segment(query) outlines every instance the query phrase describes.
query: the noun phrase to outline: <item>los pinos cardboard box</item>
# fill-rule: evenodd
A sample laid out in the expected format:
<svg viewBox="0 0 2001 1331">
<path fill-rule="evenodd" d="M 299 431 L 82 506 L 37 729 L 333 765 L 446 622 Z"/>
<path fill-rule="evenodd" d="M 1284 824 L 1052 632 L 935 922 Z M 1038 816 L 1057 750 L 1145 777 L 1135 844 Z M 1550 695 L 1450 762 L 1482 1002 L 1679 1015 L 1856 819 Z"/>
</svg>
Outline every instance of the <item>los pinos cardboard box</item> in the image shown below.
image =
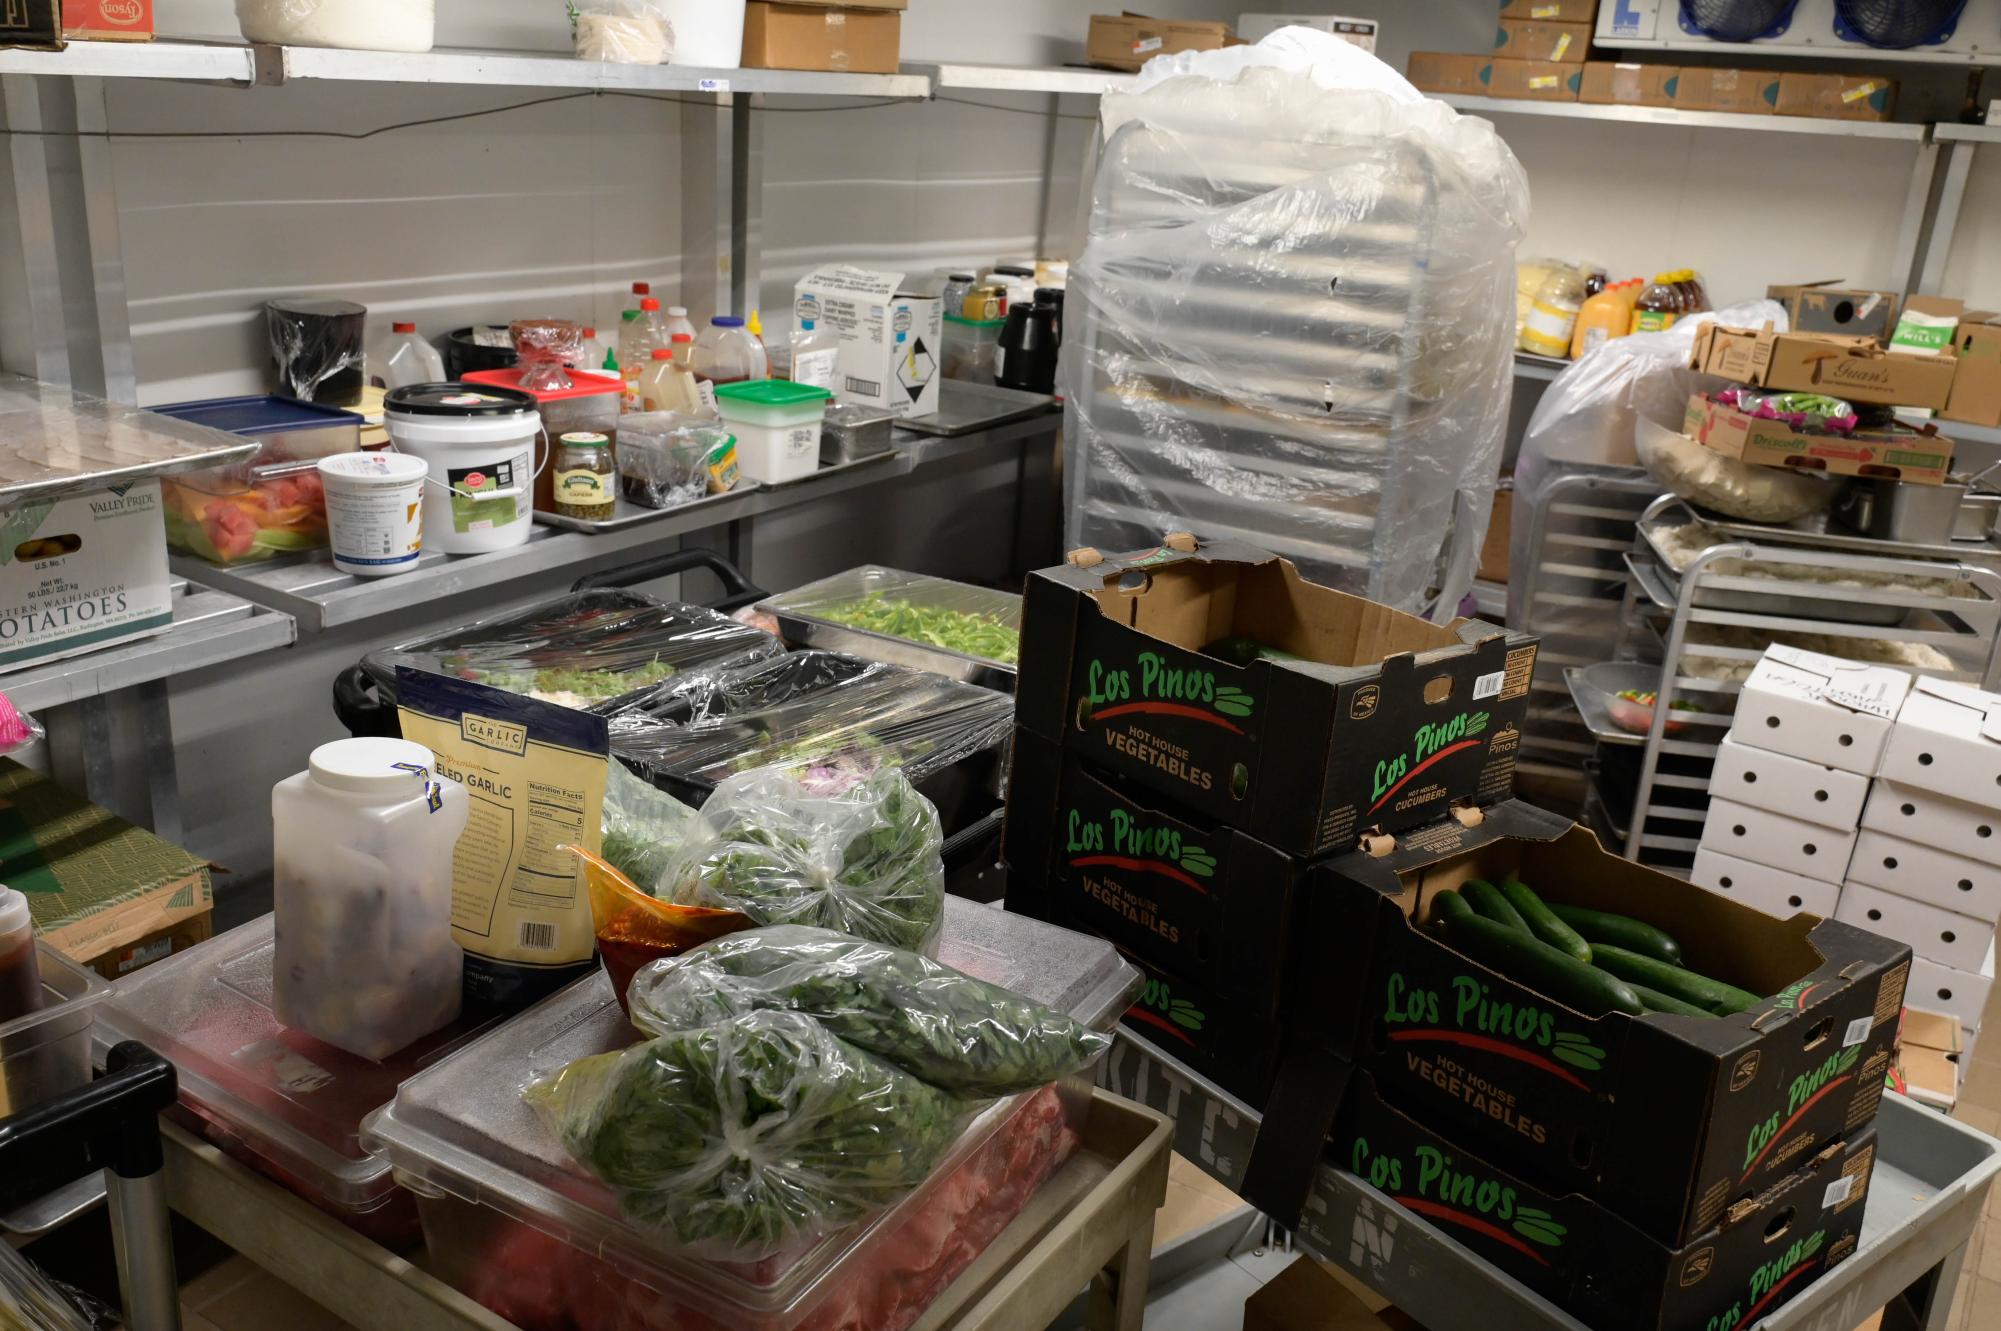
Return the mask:
<svg viewBox="0 0 2001 1331">
<path fill-rule="evenodd" d="M 1954 441 L 1933 431 L 1914 431 L 1898 427 L 1885 430 L 1859 430 L 1848 436 L 1806 434 L 1795 431 L 1783 421 L 1759 418 L 1698 393 L 1690 398 L 1683 433 L 1716 452 L 1748 464 L 1933 485 L 1942 484 L 1951 470 Z"/>
<path fill-rule="evenodd" d="M 1320 948 L 1327 974 L 1365 967 L 1369 974 L 1354 1054 L 1390 1104 L 1553 1195 L 1578 1191 L 1672 1249 L 1688 1244 L 1874 1120 L 1913 961 L 1910 947 L 1836 921 L 1801 914 L 1785 921 L 1606 852 L 1589 830 L 1518 801 L 1487 810 L 1479 827 L 1442 823 L 1381 858 L 1360 853 L 1328 862 L 1337 886 L 1302 899 L 1303 927 Z M 1765 997 L 1755 1009 L 1722 1018 L 1584 1011 L 1458 951 L 1433 927 L 1438 896 L 1477 877 L 1498 883 L 1512 873 L 1551 903 L 1598 909 L 1645 921 L 1678 940 L 1689 969 Z M 1340 1013 L 1318 1008 L 1303 1015 L 1338 1024 Z"/>
<path fill-rule="evenodd" d="M 1018 725 L 1203 818 L 1229 825 L 1286 854 L 1313 857 L 1351 848 L 1367 833 L 1413 827 L 1446 817 L 1450 809 L 1508 799 L 1538 643 L 1534 637 L 1467 620 L 1443 626 L 1306 580 L 1291 563 L 1253 546 L 1180 537 L 1157 549 L 1118 556 L 1080 550 L 1064 565 L 1031 574 L 1025 586 L 1017 699 Z"/>
<path fill-rule="evenodd" d="M 160 484 L 150 480 L 78 497 L 20 504 L 0 516 L 0 671 L 74 654 L 157 633 L 171 625 L 173 618 Z"/>
</svg>

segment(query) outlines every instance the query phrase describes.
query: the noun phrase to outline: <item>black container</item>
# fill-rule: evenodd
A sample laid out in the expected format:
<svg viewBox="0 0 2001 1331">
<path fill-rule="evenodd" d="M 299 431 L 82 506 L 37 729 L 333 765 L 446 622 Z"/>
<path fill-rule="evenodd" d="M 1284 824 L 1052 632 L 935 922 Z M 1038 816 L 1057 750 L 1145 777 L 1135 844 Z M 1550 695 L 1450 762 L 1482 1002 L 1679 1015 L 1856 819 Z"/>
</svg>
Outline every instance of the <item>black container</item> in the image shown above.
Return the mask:
<svg viewBox="0 0 2001 1331">
<path fill-rule="evenodd" d="M 511 344 L 499 347 L 480 345 L 474 341 L 475 328 L 470 326 L 452 331 L 447 338 L 443 357 L 448 379 L 461 380 L 468 372 L 507 370 L 517 366 L 518 356 Z"/>
<path fill-rule="evenodd" d="M 275 392 L 287 397 L 339 407 L 352 407 L 360 402 L 364 385 L 364 340 L 367 308 L 351 301 L 276 299 L 265 302 L 266 329 L 273 363 Z"/>
<path fill-rule="evenodd" d="M 1033 307 L 1011 307 L 1000 340 L 1000 371 L 996 381 L 1002 387 L 1043 394 L 1053 393 L 1058 359 L 1058 307 L 1044 300 L 1049 293 L 1040 289 Z"/>
</svg>

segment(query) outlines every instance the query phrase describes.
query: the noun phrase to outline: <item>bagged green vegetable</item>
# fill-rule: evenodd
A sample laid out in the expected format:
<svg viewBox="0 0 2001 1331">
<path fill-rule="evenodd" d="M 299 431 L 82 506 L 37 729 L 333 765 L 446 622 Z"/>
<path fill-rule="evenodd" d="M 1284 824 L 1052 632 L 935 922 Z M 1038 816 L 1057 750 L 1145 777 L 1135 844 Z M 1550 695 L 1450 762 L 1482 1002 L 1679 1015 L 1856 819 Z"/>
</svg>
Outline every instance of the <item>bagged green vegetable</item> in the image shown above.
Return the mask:
<svg viewBox="0 0 2001 1331">
<path fill-rule="evenodd" d="M 756 1011 L 646 1041 L 622 1052 L 581 1059 L 530 1086 L 525 1095 L 573 1154 L 614 1190 L 622 1210 L 634 1220 L 659 1227 L 700 1256 L 735 1262 L 756 1261 L 845 1226 L 894 1202 L 929 1177 L 979 1105 L 944 1092 L 846 1042 L 806 1015 L 779 1011 Z"/>
<path fill-rule="evenodd" d="M 699 814 L 693 809 L 630 772 L 621 762 L 613 759 L 603 804 L 601 856 L 641 890 L 657 895 L 661 877 L 671 865 L 688 857 L 693 846 L 707 843 L 714 836 Z"/>
<path fill-rule="evenodd" d="M 943 838 L 937 812 L 898 769 L 878 770 L 843 791 L 818 793 L 789 771 L 762 768 L 722 782 L 701 810 L 715 840 L 691 845 L 661 875 L 659 893 L 676 903 L 739 911 L 762 925 L 795 924 L 816 926 L 933 955 L 943 924 Z"/>
<path fill-rule="evenodd" d="M 1064 1015 L 918 954 L 822 929 L 790 926 L 745 931 L 648 965 L 635 975 L 627 992 L 631 1019 L 640 1030 L 656 1035 L 703 1026 L 755 1011 L 785 1010 L 811 1017 L 836 1036 L 937 1087 L 967 1096 L 999 1097 L 1038 1088 L 1087 1066 L 1109 1047 L 1110 1039 Z"/>
</svg>

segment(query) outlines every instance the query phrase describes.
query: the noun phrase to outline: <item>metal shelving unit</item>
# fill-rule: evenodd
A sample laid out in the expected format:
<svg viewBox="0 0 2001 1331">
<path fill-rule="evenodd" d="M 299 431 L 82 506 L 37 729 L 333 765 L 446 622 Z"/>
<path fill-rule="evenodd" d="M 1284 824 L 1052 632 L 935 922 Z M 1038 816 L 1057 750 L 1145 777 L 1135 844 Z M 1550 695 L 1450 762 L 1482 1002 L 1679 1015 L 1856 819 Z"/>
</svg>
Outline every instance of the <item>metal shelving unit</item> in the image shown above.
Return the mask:
<svg viewBox="0 0 2001 1331">
<path fill-rule="evenodd" d="M 1130 90 L 1137 75 L 1077 66 L 1023 67 L 976 63 L 938 63 L 934 64 L 905 64 L 904 72 L 928 77 L 935 89 L 983 90 L 996 92 L 1095 95 Z"/>
<path fill-rule="evenodd" d="M 1496 98 L 1463 94 L 1430 94 L 1461 111 L 1481 115 L 1521 115 L 1698 129 L 1728 129 L 1762 133 L 1893 140 L 1920 143 L 1926 140 L 1928 128 L 1925 124 L 1831 120 L 1804 117 L 1679 110 L 1666 108 Z"/>
</svg>

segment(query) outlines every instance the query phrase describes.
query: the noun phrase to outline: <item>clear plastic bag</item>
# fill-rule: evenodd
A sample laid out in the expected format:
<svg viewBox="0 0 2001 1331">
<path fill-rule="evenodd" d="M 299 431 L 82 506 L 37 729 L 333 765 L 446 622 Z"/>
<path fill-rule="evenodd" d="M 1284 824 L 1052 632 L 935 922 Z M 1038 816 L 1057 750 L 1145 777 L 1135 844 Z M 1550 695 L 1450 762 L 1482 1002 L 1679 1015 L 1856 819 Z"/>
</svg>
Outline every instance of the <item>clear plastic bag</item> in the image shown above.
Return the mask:
<svg viewBox="0 0 2001 1331">
<path fill-rule="evenodd" d="M 785 1010 L 810 1016 L 842 1039 L 942 1089 L 974 1097 L 999 1097 L 1028 1091 L 1068 1076 L 1092 1063 L 1110 1046 L 1111 1039 L 1064 1015 L 913 952 L 818 928 L 783 926 L 742 932 L 643 968 L 631 982 L 629 1009 L 633 1025 L 650 1034 L 666 1034 L 761 1010 Z"/>
<path fill-rule="evenodd" d="M 92 1300 L 88 1311 L 9 1245 L 0 1242 L 0 1327 L 8 1331 L 94 1331 L 119 1325 L 106 1308 Z"/>
<path fill-rule="evenodd" d="M 618 465 L 623 496 L 629 501 L 657 509 L 674 508 L 706 496 L 711 490 L 711 457 L 733 436 L 713 423 L 672 412 L 644 412 L 624 414 L 619 420 Z"/>
<path fill-rule="evenodd" d="M 562 392 L 576 386 L 567 368 L 580 358 L 584 340 L 582 327 L 571 320 L 545 319 L 515 320 L 510 326 L 510 335 L 517 354 L 520 375 L 519 388 L 531 392 Z"/>
<path fill-rule="evenodd" d="M 737 911 L 761 925 L 802 923 L 934 955 L 943 926 L 944 895 L 943 838 L 937 811 L 898 769 L 882 769 L 834 792 L 785 770 L 769 768 L 746 773 L 723 783 L 703 806 L 702 817 L 714 834 L 714 841 L 694 840 L 660 878 L 659 895 L 678 904 Z"/>
<path fill-rule="evenodd" d="M 1675 431 L 1643 418 L 1635 421 L 1635 445 L 1639 460 L 1653 479 L 1677 496 L 1727 516 L 1763 523 L 1785 523 L 1829 507 L 1841 487 L 1817 475 L 1749 464 L 1718 453 Z"/>
<path fill-rule="evenodd" d="M 577 58 L 608 63 L 645 64 L 667 64 L 674 51 L 674 38 L 668 7 L 659 0 L 573 0 L 570 11 Z"/>
<path fill-rule="evenodd" d="M 639 889 L 653 895 L 662 875 L 670 865 L 686 855 L 692 842 L 713 840 L 713 832 L 695 809 L 638 777 L 614 761 L 605 795 L 601 823 L 600 856 Z"/>
<path fill-rule="evenodd" d="M 0 692 L 0 755 L 8 755 L 38 743 L 45 739 L 45 729 L 31 716 L 18 710 L 4 692 Z"/>
<path fill-rule="evenodd" d="M 811 1017 L 784 1011 L 754 1011 L 705 1026 L 660 1036 L 621 1052 L 581 1059 L 530 1086 L 525 1097 L 544 1115 L 568 1150 L 611 1188 L 628 1218 L 663 1229 L 698 1255 L 736 1262 L 755 1261 L 844 1226 L 894 1202 L 924 1181 L 956 1141 L 977 1105 L 943 1091 L 843 1041 Z"/>
<path fill-rule="evenodd" d="M 395 696 L 395 671 L 400 665 L 466 679 L 603 714 L 670 681 L 686 687 L 694 678 L 783 654 L 783 646 L 768 635 L 706 608 L 667 602 L 630 590 L 600 589 L 553 598 L 524 609 L 368 654 L 362 667 L 387 696 Z"/>
<path fill-rule="evenodd" d="M 773 598 L 766 604 L 796 615 L 888 637 L 900 638 L 980 660 L 1013 666 L 1018 658 L 1021 597 L 1017 594 L 871 565 L 846 571 Z"/>
</svg>

